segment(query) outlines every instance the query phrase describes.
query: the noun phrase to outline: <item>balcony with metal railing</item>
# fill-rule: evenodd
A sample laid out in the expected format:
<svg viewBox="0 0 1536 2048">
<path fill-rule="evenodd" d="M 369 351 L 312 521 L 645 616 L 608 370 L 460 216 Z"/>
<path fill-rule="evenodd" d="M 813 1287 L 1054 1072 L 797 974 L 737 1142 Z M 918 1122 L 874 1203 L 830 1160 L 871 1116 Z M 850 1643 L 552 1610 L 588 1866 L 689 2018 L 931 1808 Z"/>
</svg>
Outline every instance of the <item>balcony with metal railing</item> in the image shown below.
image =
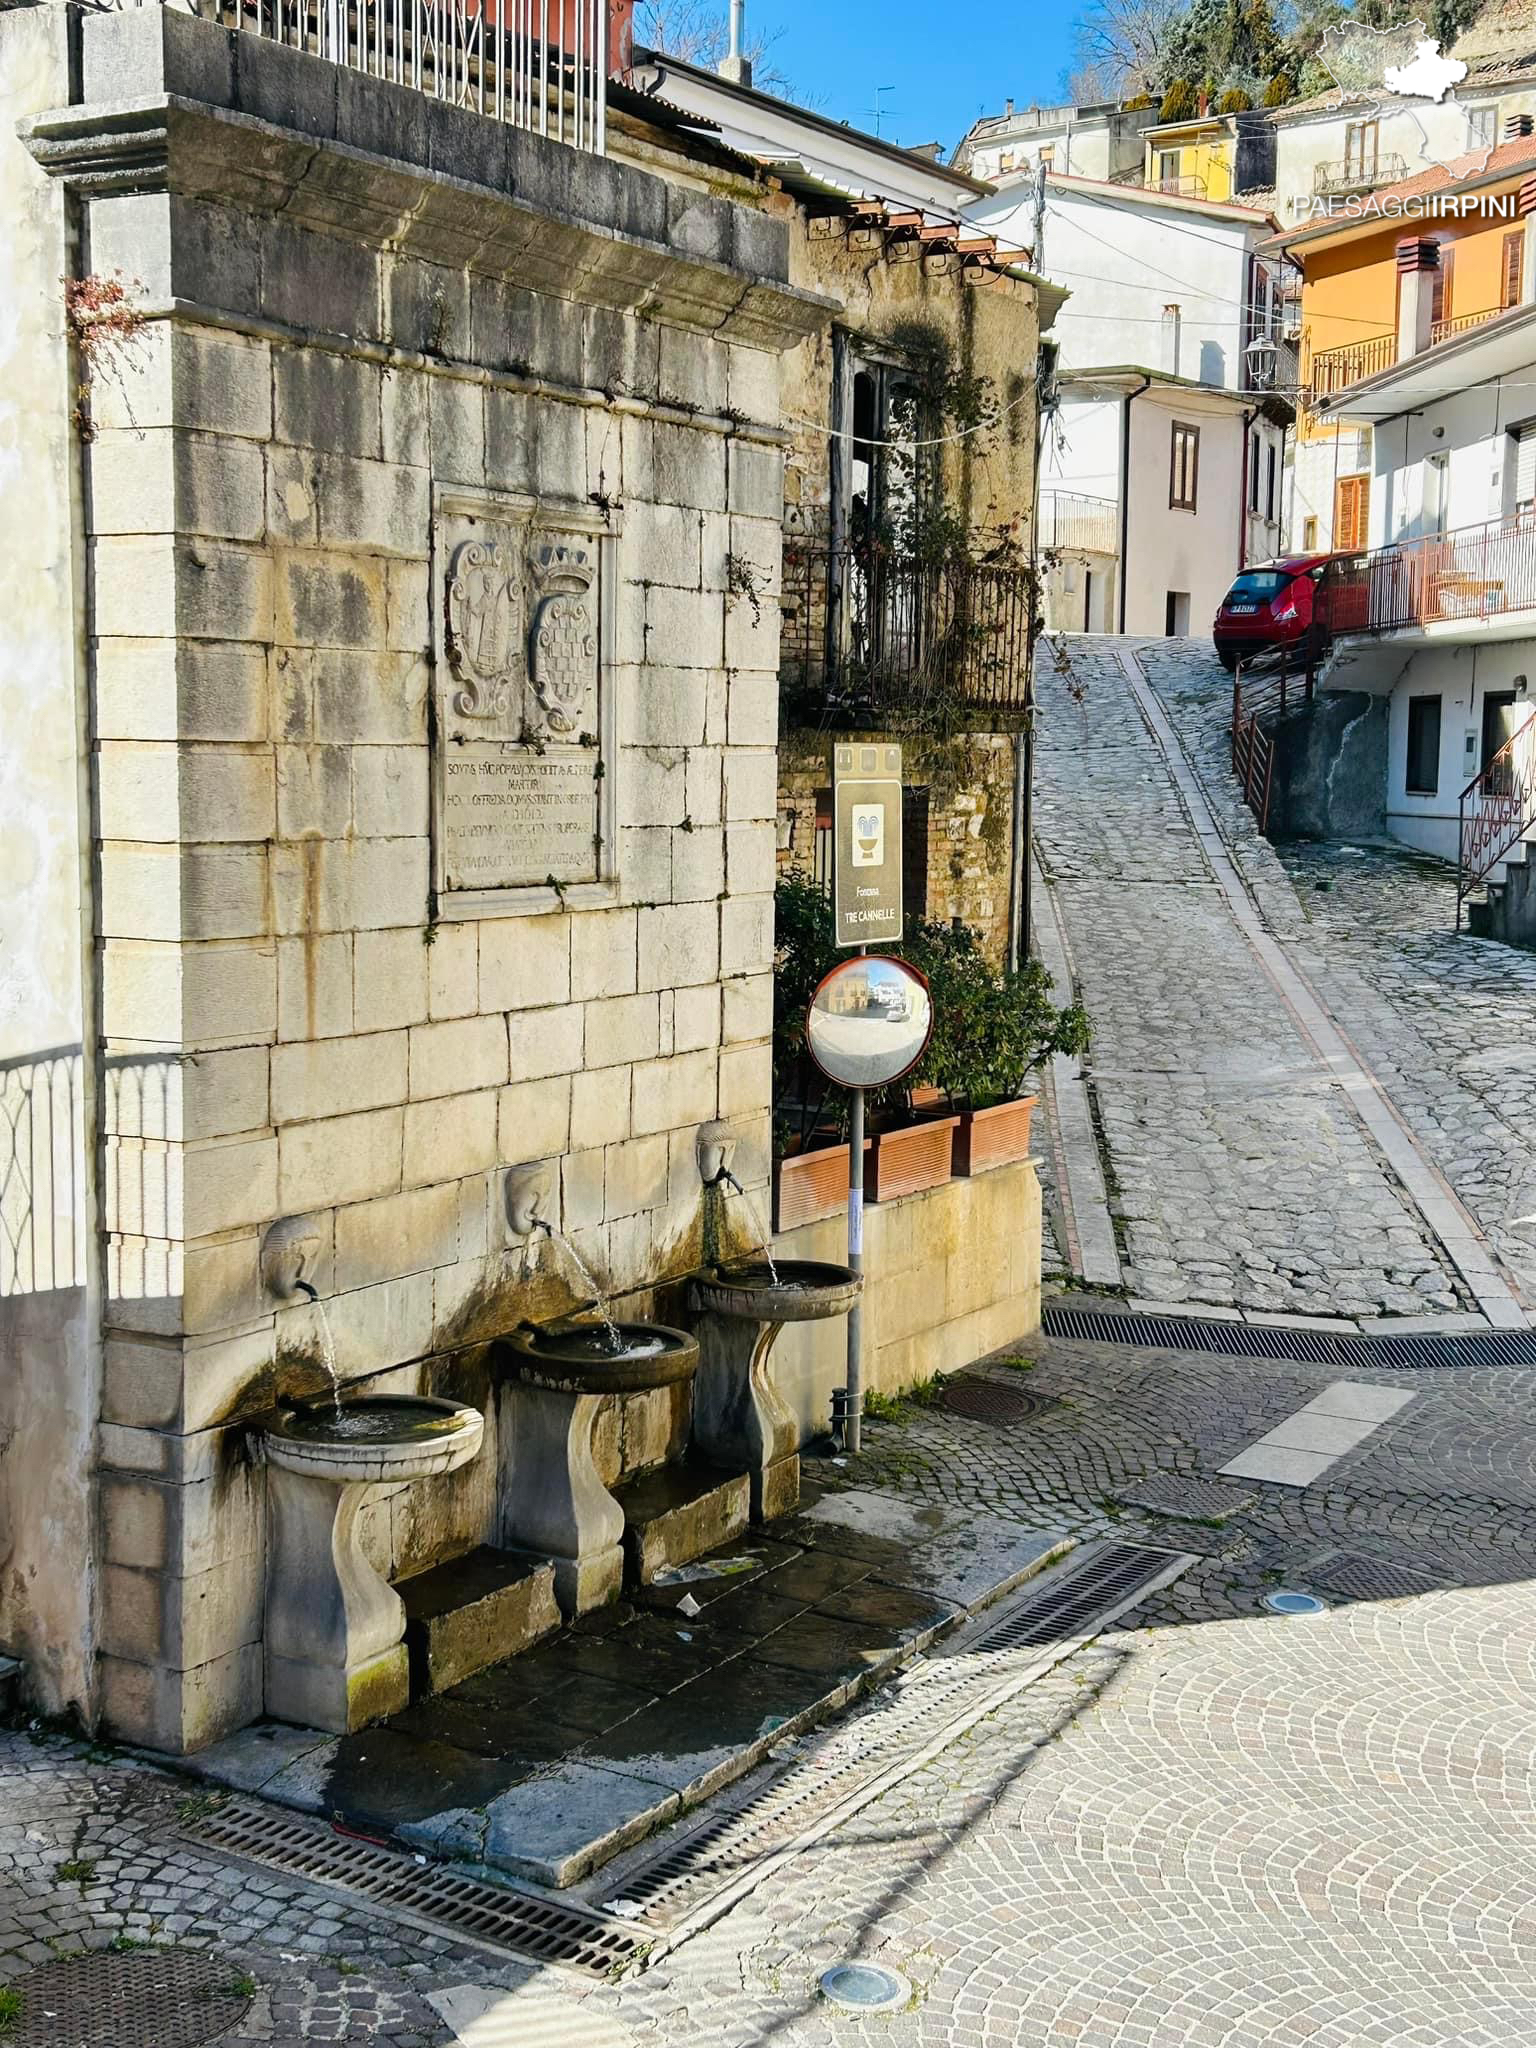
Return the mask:
<svg viewBox="0 0 1536 2048">
<path fill-rule="evenodd" d="M 1494 308 L 1479 312 L 1459 315 L 1433 322 L 1430 331 L 1430 346 L 1434 346 L 1456 335 L 1485 324 L 1499 317 L 1502 308 Z"/>
<path fill-rule="evenodd" d="M 1321 162 L 1314 167 L 1312 191 L 1316 197 L 1343 196 L 1394 183 L 1407 176 L 1409 169 L 1400 153 L 1374 153 Z"/>
<path fill-rule="evenodd" d="M 1208 189 L 1206 178 L 1198 175 L 1168 175 L 1157 178 L 1157 190 L 1176 196 L 1206 198 Z"/>
<path fill-rule="evenodd" d="M 1336 556 L 1328 562 L 1318 594 L 1319 616 L 1332 636 L 1384 633 L 1461 624 L 1473 625 L 1536 609 L 1536 519 L 1528 511 L 1440 535 L 1430 535 L 1370 551 Z M 1435 638 L 1456 638 L 1455 632 L 1441 632 Z"/>
<path fill-rule="evenodd" d="M 1037 535 L 1041 548 L 1114 555 L 1118 552 L 1118 503 L 1114 499 L 1075 493 L 1045 492 L 1039 500 Z"/>
<path fill-rule="evenodd" d="M 607 0 L 177 0 L 201 18 L 263 38 L 597 155 L 605 151 L 608 60 Z M 170 4 L 170 0 L 85 0 L 100 11 L 113 12 L 137 6 Z"/>
<path fill-rule="evenodd" d="M 1335 395 L 1366 378 L 1392 367 L 1397 360 L 1398 344 L 1396 333 L 1386 333 L 1311 354 L 1307 380 L 1314 399 Z"/>
<path fill-rule="evenodd" d="M 823 542 L 786 540 L 783 559 L 780 682 L 786 718 L 818 723 L 829 717 L 875 729 L 907 726 L 987 730 L 996 718 L 1005 728 L 1027 709 L 1033 578 L 1027 568 L 954 559 L 931 561 L 868 543 L 837 547 Z"/>
</svg>

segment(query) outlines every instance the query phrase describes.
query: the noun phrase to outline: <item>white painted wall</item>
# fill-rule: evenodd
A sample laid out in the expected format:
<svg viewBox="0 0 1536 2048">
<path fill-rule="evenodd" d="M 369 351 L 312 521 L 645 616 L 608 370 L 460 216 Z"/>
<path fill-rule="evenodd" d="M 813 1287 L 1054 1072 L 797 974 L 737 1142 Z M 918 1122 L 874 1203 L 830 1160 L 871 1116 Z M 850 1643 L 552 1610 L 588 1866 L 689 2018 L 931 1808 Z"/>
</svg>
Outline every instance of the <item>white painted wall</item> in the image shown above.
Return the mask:
<svg viewBox="0 0 1536 2048">
<path fill-rule="evenodd" d="M 1505 473 L 1514 455 L 1510 428 L 1536 419 L 1536 372 L 1534 368 L 1512 379 L 1496 379 L 1429 404 L 1421 410 L 1381 423 L 1374 431 L 1375 469 L 1372 486 L 1371 539 L 1373 547 L 1416 537 L 1433 528 L 1433 484 L 1428 484 L 1429 508 L 1426 512 L 1427 465 L 1431 456 L 1444 456 L 1447 493 L 1446 530 L 1474 526 L 1499 516 L 1504 509 Z"/>
<path fill-rule="evenodd" d="M 1129 634 L 1161 635 L 1165 629 L 1167 592 L 1189 593 L 1189 632 L 1196 636 L 1208 636 L 1218 606 L 1237 572 L 1242 478 L 1242 416 L 1236 410 L 1203 414 L 1191 408 L 1178 393 L 1154 389 L 1136 399 L 1131 410 L 1129 533 L 1126 564 L 1126 629 Z M 1172 425 L 1181 418 L 1198 425 L 1201 432 L 1196 512 L 1172 510 L 1168 504 Z"/>
<path fill-rule="evenodd" d="M 1536 90 L 1527 85 L 1469 92 L 1463 99 L 1396 101 L 1384 96 L 1376 105 L 1379 158 L 1402 157 L 1405 177 L 1450 161 L 1478 146 L 1475 128 L 1469 116 L 1475 109 L 1494 108 L 1494 141 L 1502 140 L 1505 120 L 1512 114 L 1536 111 Z M 1346 128 L 1363 118 L 1360 104 L 1276 122 L 1276 210 L 1287 228 L 1306 220 L 1318 165 L 1339 162 L 1346 156 Z"/>
<path fill-rule="evenodd" d="M 1389 714 L 1386 823 L 1390 836 L 1414 848 L 1454 861 L 1458 851 L 1458 796 L 1479 769 L 1484 699 L 1488 693 L 1518 689 L 1520 678 L 1528 679 L 1528 694 L 1536 702 L 1536 640 L 1426 649 L 1412 656 L 1390 694 Z M 1409 793 L 1406 787 L 1409 700 L 1420 695 L 1441 696 L 1441 744 L 1438 788 L 1433 794 Z"/>
<path fill-rule="evenodd" d="M 1293 443 L 1288 482 L 1286 523 L 1287 547 L 1297 552 L 1308 546 L 1305 527 L 1309 517 L 1317 520 L 1315 547 L 1324 552 L 1333 546 L 1333 510 L 1336 481 L 1343 476 L 1372 471 L 1374 435 L 1370 426 L 1358 428 L 1343 427 L 1334 438 Z M 1374 521 L 1378 491 L 1373 479 L 1371 515 Z"/>
<path fill-rule="evenodd" d="M 1242 352 L 1250 250 L 1264 230 L 1258 220 L 1251 226 L 1209 214 L 1074 190 L 1067 184 L 1048 182 L 1043 273 L 1072 293 L 1053 327 L 1065 369 L 1133 363 L 1228 389 L 1243 388 Z M 968 209 L 968 218 L 1011 239 L 1032 243 L 1034 190 L 1016 183 Z"/>
</svg>

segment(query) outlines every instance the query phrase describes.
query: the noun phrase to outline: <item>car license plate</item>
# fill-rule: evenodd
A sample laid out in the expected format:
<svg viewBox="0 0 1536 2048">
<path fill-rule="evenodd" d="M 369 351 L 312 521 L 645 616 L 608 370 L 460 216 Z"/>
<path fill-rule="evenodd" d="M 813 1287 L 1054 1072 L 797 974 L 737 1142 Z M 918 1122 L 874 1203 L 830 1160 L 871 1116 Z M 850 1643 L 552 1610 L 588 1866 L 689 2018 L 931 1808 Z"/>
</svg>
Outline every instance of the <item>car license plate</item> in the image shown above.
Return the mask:
<svg viewBox="0 0 1536 2048">
<path fill-rule="evenodd" d="M 1258 608 L 1256 604 L 1238 603 L 1229 607 L 1233 615 L 1244 614 L 1254 614 Z"/>
</svg>

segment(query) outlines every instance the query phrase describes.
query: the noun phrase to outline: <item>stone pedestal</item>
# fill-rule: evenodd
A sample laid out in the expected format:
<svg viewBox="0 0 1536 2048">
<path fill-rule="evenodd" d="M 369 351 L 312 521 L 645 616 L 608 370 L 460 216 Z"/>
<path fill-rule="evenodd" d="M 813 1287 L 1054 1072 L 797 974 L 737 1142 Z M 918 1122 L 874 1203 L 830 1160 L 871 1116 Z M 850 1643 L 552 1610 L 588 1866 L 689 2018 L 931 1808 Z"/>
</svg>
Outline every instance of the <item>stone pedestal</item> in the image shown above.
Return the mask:
<svg viewBox="0 0 1536 2048">
<path fill-rule="evenodd" d="M 554 1565 L 556 1598 L 567 1620 L 617 1597 L 623 1581 L 623 1512 L 599 1477 L 593 1455 L 591 1433 L 605 1396 L 539 1386 L 525 1380 L 510 1380 L 500 1389 L 498 1414 L 501 1461 L 498 1482 L 501 1544 L 551 1558 Z"/>
<path fill-rule="evenodd" d="M 694 1385 L 693 1441 L 701 1456 L 720 1468 L 748 1472 L 753 1520 L 763 1521 L 791 1512 L 799 1500 L 798 1427 L 769 1374 L 769 1357 L 782 1325 L 705 1312 L 696 1323 L 700 1362 Z"/>
<path fill-rule="evenodd" d="M 335 1733 L 348 1733 L 407 1705 L 409 1686 L 403 1602 L 362 1554 L 357 1517 L 372 1488 L 272 1466 L 268 1473 L 270 1516 L 265 1637 L 265 1704 L 269 1716 Z"/>
</svg>

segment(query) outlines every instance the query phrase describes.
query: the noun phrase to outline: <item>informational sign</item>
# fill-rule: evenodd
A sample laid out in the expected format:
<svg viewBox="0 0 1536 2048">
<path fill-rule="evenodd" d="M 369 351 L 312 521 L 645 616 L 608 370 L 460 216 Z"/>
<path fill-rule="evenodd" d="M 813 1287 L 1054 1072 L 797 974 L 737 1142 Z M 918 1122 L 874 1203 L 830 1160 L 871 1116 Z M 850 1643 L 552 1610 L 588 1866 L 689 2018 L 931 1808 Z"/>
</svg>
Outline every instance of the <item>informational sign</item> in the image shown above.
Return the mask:
<svg viewBox="0 0 1536 2048">
<path fill-rule="evenodd" d="M 890 944 L 902 938 L 902 786 L 900 746 L 884 743 L 838 743 L 833 749 L 833 788 L 835 944 L 842 947 Z"/>
<path fill-rule="evenodd" d="M 445 886 L 458 891 L 541 884 L 551 877 L 562 883 L 596 879 L 599 784 L 595 771 L 596 753 L 573 747 L 534 749 L 513 744 L 471 741 L 447 749 L 441 817 L 441 840 Z"/>
<path fill-rule="evenodd" d="M 839 963 L 820 983 L 807 1010 L 806 1041 L 815 1064 L 831 1081 L 853 1089 L 877 1088 L 899 1079 L 915 1065 L 927 1047 L 933 1027 L 932 1003 L 927 981 L 920 971 L 903 960 L 869 955 Z"/>
</svg>

